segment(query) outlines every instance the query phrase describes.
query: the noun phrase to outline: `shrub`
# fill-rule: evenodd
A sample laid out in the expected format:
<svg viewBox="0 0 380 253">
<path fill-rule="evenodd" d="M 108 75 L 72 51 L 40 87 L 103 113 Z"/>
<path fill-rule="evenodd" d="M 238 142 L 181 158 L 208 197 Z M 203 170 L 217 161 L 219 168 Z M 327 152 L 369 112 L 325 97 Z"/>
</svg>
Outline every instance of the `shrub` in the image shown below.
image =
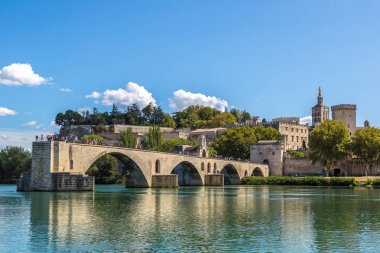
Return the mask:
<svg viewBox="0 0 380 253">
<path fill-rule="evenodd" d="M 380 186 L 380 178 L 376 178 L 372 180 L 372 185 L 375 186 Z"/>
<path fill-rule="evenodd" d="M 305 154 L 303 152 L 295 150 L 289 150 L 291 149 L 287 150 L 287 153 L 293 158 L 305 158 Z"/>
<path fill-rule="evenodd" d="M 354 178 L 330 178 L 310 176 L 311 177 L 302 177 L 280 176 L 274 176 L 272 177 L 247 177 L 242 179 L 242 184 L 249 185 L 299 185 L 322 186 L 354 186 L 357 184 Z M 380 186 L 380 179 L 379 184 Z"/>
</svg>

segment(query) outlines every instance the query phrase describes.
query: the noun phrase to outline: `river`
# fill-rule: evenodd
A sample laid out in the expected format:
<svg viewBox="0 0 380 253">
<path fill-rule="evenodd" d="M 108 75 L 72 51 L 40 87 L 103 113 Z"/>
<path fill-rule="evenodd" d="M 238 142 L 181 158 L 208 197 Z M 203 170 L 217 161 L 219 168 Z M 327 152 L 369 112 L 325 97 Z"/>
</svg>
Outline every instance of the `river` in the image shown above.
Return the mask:
<svg viewBox="0 0 380 253">
<path fill-rule="evenodd" d="M 330 188 L 308 187 L 257 186 L 199 187 L 183 187 L 176 189 L 126 189 L 119 185 L 97 186 L 95 192 L 75 193 L 18 193 L 14 185 L 0 185 L 0 252 L 68 252 L 91 251 L 158 252 L 218 252 L 222 251 L 237 252 L 355 252 L 375 252 L 379 250 L 380 226 L 380 190 L 363 188 Z"/>
</svg>

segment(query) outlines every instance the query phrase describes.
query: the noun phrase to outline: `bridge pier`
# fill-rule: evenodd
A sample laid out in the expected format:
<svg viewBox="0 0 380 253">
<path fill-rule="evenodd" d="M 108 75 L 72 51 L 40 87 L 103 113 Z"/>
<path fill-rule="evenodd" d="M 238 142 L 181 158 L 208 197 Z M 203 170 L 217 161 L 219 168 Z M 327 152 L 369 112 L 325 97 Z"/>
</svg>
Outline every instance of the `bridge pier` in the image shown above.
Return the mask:
<svg viewBox="0 0 380 253">
<path fill-rule="evenodd" d="M 171 175 L 152 175 L 152 188 L 177 188 L 178 186 L 178 175 L 174 174 L 169 174 Z"/>
<path fill-rule="evenodd" d="M 224 186 L 224 175 L 222 174 L 209 174 L 205 175 L 205 186 Z"/>
</svg>

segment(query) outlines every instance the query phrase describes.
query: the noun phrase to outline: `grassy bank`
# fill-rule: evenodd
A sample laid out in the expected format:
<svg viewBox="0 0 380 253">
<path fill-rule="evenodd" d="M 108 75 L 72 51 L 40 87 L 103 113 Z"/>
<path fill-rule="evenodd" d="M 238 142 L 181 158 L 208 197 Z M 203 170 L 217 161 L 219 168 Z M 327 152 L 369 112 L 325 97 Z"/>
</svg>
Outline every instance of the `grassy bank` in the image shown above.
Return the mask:
<svg viewBox="0 0 380 253">
<path fill-rule="evenodd" d="M 316 186 L 354 186 L 358 185 L 354 178 L 336 177 L 329 178 L 321 177 L 302 177 L 280 176 L 273 176 L 271 177 L 247 177 L 242 179 L 242 184 L 247 185 L 293 185 Z"/>
</svg>

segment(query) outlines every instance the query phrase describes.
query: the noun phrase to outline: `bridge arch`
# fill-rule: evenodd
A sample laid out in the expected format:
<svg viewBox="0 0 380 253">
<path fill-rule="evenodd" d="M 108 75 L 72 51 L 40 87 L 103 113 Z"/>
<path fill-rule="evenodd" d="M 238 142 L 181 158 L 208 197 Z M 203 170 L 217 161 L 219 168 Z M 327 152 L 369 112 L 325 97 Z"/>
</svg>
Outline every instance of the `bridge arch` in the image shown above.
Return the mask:
<svg viewBox="0 0 380 253">
<path fill-rule="evenodd" d="M 256 167 L 253 171 L 251 176 L 258 176 L 263 177 L 264 175 L 261 169 L 262 168 Z"/>
<path fill-rule="evenodd" d="M 195 166 L 191 163 L 187 161 L 183 161 L 174 167 L 174 168 L 171 172 L 171 174 L 177 174 L 178 176 L 178 184 L 181 186 L 201 186 L 203 185 L 203 181 L 201 176 L 199 172 Z"/>
<path fill-rule="evenodd" d="M 98 160 L 106 155 L 110 155 L 114 157 L 125 167 L 126 171 L 125 177 L 126 183 L 126 187 L 130 186 L 131 187 L 149 187 L 149 185 L 147 179 L 142 170 L 142 168 L 135 159 L 133 159 L 128 155 L 123 152 L 113 151 L 109 152 L 107 151 L 103 151 L 98 154 L 91 159 L 87 166 L 85 166 L 85 171 L 83 172 L 87 173 L 91 166 Z"/>
<path fill-rule="evenodd" d="M 237 185 L 241 184 L 241 183 L 240 177 L 235 167 L 231 164 L 226 164 L 228 165 L 225 165 L 221 172 L 224 176 L 224 184 L 227 185 Z"/>
</svg>

